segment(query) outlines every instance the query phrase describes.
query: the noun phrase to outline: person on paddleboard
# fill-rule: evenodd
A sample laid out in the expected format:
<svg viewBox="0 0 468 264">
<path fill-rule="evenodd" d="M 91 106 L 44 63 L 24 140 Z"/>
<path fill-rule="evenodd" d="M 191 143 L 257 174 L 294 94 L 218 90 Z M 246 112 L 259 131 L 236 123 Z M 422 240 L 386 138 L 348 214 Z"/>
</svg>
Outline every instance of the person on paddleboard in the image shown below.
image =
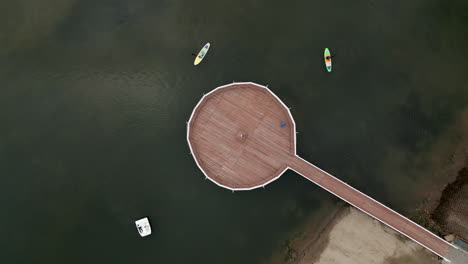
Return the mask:
<svg viewBox="0 0 468 264">
<path fill-rule="evenodd" d="M 201 51 L 198 55 L 198 56 L 201 60 L 202 57 L 203 59 L 203 55 L 204 55 Z M 196 54 L 192 53 L 192 56 L 197 56 Z"/>
</svg>

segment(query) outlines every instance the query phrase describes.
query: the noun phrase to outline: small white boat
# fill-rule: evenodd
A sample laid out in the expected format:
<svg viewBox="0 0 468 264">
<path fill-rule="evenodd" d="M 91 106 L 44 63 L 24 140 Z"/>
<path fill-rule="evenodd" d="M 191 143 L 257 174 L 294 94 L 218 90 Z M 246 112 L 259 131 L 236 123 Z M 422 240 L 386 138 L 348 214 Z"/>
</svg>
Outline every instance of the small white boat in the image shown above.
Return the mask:
<svg viewBox="0 0 468 264">
<path fill-rule="evenodd" d="M 139 220 L 135 221 L 136 226 L 139 233 L 142 237 L 143 237 L 147 236 L 151 234 L 151 227 L 149 223 L 149 221 L 147 217 L 146 217 Z"/>
</svg>

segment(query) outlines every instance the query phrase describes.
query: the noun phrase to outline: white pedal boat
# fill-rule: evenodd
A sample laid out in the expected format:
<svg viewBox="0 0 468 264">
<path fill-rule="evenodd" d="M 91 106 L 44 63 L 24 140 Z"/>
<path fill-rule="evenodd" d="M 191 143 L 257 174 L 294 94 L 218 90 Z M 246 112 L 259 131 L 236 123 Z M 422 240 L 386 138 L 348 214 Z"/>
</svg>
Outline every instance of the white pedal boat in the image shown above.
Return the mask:
<svg viewBox="0 0 468 264">
<path fill-rule="evenodd" d="M 149 221 L 147 217 L 140 219 L 136 221 L 135 222 L 137 229 L 137 230 L 142 237 L 143 237 L 147 236 L 151 234 L 151 227 Z"/>
</svg>

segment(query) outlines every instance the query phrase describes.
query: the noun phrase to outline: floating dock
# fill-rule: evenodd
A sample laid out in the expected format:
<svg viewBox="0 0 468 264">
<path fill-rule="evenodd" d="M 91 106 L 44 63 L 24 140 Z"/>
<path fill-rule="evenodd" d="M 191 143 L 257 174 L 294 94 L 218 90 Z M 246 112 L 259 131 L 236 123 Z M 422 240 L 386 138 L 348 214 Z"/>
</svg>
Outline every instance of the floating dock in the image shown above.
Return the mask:
<svg viewBox="0 0 468 264">
<path fill-rule="evenodd" d="M 193 111 L 187 126 L 187 138 L 191 152 L 198 166 L 207 178 L 222 187 L 232 190 L 249 190 L 262 187 L 280 177 L 285 170 L 290 169 L 294 171 L 367 214 L 399 232 L 449 262 L 456 248 L 444 240 L 389 208 L 333 176 L 301 158 L 296 153 L 296 136 L 295 123 L 289 110 L 283 102 L 265 86 L 249 83 L 234 83 L 216 88 L 202 98 Z"/>
</svg>

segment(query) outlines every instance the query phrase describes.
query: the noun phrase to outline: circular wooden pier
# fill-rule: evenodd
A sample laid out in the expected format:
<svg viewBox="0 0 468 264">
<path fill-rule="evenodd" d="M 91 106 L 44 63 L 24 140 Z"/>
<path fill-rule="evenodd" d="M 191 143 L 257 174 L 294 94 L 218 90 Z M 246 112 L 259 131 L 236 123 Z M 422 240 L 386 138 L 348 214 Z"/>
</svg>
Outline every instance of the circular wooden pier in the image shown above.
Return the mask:
<svg viewBox="0 0 468 264">
<path fill-rule="evenodd" d="M 276 179 L 287 169 L 291 169 L 319 186 L 404 235 L 441 257 L 454 263 L 467 263 L 468 256 L 439 237 L 375 200 L 296 155 L 296 140 L 295 123 L 287 107 L 267 87 L 252 83 L 235 83 L 219 87 L 204 96 L 197 105 L 191 115 L 187 128 L 187 139 L 192 153 L 197 164 L 206 177 L 220 186 L 233 190 L 249 190 L 263 186 Z"/>
<path fill-rule="evenodd" d="M 288 108 L 267 87 L 252 83 L 235 83 L 222 86 L 205 95 L 195 108 L 189 120 L 187 137 L 191 151 L 198 165 L 207 178 L 219 185 L 232 190 L 248 190 L 263 186 L 277 178 L 288 168 L 288 160 L 295 155 L 295 125 Z"/>
</svg>

